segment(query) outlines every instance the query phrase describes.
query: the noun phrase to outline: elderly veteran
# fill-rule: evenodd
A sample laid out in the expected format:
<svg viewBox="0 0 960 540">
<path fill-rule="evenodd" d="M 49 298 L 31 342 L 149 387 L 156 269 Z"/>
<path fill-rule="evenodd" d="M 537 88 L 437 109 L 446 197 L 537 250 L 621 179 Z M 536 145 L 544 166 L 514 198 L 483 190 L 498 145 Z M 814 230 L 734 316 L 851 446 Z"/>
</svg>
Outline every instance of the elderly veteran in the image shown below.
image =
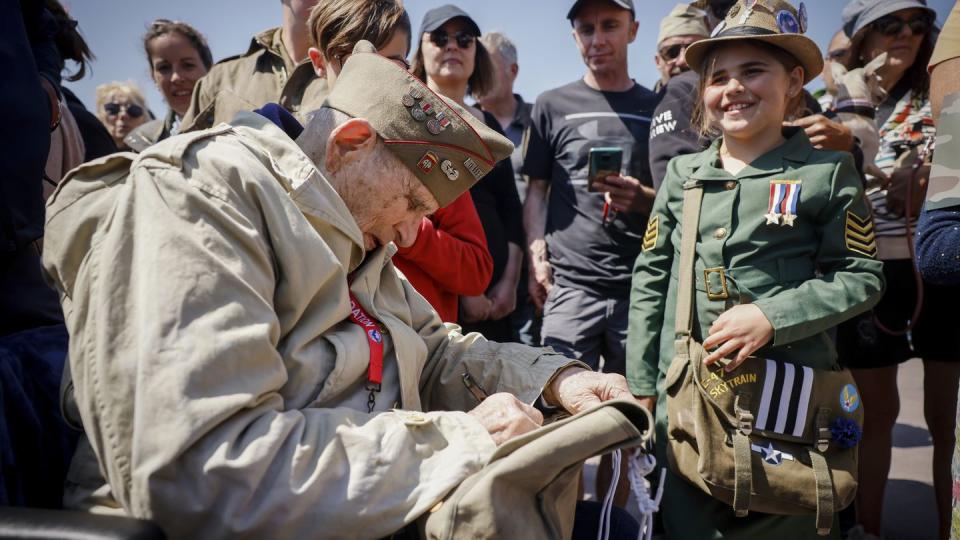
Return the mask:
<svg viewBox="0 0 960 540">
<path fill-rule="evenodd" d="M 75 169 L 49 204 L 44 266 L 60 290 L 71 338 L 70 363 L 77 407 L 89 442 L 75 456 L 69 482 L 71 506 L 115 510 L 156 521 L 172 538 L 382 537 L 400 529 L 433 506 L 466 477 L 481 468 L 499 443 L 537 427 L 553 406 L 575 412 L 604 400 L 629 395 L 622 376 L 596 374 L 549 350 L 495 343 L 446 324 L 391 264 L 396 245 L 411 244 L 423 217 L 455 199 L 512 152 L 512 145 L 463 110 L 449 104 L 393 62 L 374 53 L 370 42 L 359 42 L 324 104 L 303 127 L 275 104 L 207 130 L 170 137 L 138 155 L 117 154 Z M 461 382 L 465 372 L 493 395 L 479 403 Z"/>
</svg>

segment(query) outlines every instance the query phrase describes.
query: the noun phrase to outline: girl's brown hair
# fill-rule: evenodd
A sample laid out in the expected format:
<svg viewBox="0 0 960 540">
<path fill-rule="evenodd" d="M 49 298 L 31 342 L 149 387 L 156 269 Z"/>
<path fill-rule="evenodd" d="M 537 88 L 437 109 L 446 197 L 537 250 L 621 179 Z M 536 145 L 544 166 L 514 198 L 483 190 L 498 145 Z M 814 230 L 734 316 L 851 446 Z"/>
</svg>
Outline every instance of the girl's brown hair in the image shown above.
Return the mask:
<svg viewBox="0 0 960 540">
<path fill-rule="evenodd" d="M 340 58 L 350 54 L 358 41 L 365 40 L 370 41 L 378 50 L 386 45 L 399 30 L 407 34 L 407 51 L 411 45 L 411 25 L 409 17 L 399 0 L 326 0 L 318 2 L 312 10 L 307 22 L 310 33 L 310 45 L 320 50 L 327 59 Z"/>
<path fill-rule="evenodd" d="M 700 75 L 696 104 L 691 119 L 691 125 L 696 127 L 701 138 L 713 139 L 720 134 L 712 124 L 704 106 L 703 99 L 704 92 L 710 81 L 710 75 L 714 68 L 719 52 L 725 44 L 720 43 L 709 50 L 705 56 L 701 65 L 706 67 Z M 802 67 L 798 59 L 785 50 L 769 43 L 757 40 L 750 40 L 749 44 L 763 50 L 772 56 L 784 67 L 785 71 L 789 74 L 797 67 Z M 788 99 L 785 119 L 794 119 L 803 116 L 806 109 L 805 97 L 802 91 L 793 98 Z"/>
<path fill-rule="evenodd" d="M 494 84 L 494 69 L 489 53 L 480 41 L 480 36 L 475 36 L 475 46 L 474 69 L 468 80 L 467 92 L 473 96 L 484 95 L 492 89 Z M 411 68 L 411 73 L 422 81 L 426 82 L 427 77 L 422 49 L 422 35 L 414 56 Z"/>
<path fill-rule="evenodd" d="M 153 40 L 167 34 L 178 33 L 187 39 L 196 50 L 201 61 L 208 71 L 213 65 L 212 53 L 204 36 L 192 26 L 187 23 L 179 21 L 174 21 L 160 18 L 151 23 L 143 37 L 143 44 L 145 53 L 152 73 L 153 67 L 150 45 Z"/>
</svg>

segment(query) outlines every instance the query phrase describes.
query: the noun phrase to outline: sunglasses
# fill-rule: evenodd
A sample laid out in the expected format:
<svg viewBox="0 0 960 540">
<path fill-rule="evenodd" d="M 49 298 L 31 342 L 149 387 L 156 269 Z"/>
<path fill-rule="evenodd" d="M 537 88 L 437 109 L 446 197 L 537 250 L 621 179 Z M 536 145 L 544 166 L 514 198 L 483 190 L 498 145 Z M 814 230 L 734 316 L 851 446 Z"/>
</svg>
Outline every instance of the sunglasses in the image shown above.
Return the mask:
<svg viewBox="0 0 960 540">
<path fill-rule="evenodd" d="M 829 60 L 836 61 L 842 60 L 849 53 L 849 49 L 844 48 L 835 50 L 831 51 L 828 51 L 825 58 Z"/>
<path fill-rule="evenodd" d="M 126 109 L 127 115 L 133 118 L 137 118 L 144 114 L 144 110 L 141 106 L 134 104 L 121 104 L 113 102 L 104 104 L 104 109 L 107 114 L 113 116 L 118 115 L 121 111 L 121 109 Z"/>
<path fill-rule="evenodd" d="M 916 16 L 908 20 L 904 20 L 892 14 L 880 18 L 871 23 L 872 28 L 879 33 L 885 36 L 893 36 L 897 35 L 903 30 L 904 26 L 909 26 L 913 35 L 924 35 L 930 32 L 933 24 L 932 18 L 928 15 L 922 15 Z"/>
<path fill-rule="evenodd" d="M 684 44 L 674 44 L 676 45 L 669 46 L 659 50 L 658 53 L 661 58 L 666 61 L 672 61 L 678 58 L 688 46 Z"/>
<path fill-rule="evenodd" d="M 438 29 L 430 33 L 429 39 L 432 43 L 441 48 L 445 47 L 451 38 L 455 39 L 458 47 L 462 49 L 467 49 L 475 42 L 476 36 L 463 31 L 458 31 L 452 36 L 443 31 Z"/>
</svg>

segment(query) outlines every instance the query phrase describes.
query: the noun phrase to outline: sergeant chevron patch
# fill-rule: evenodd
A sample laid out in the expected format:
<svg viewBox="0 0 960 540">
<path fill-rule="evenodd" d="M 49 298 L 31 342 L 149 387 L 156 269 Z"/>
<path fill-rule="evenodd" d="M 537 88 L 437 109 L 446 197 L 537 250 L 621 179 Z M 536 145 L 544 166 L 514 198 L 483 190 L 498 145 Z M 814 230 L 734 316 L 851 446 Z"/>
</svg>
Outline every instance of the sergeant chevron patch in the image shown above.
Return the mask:
<svg viewBox="0 0 960 540">
<path fill-rule="evenodd" d="M 642 249 L 645 252 L 653 249 L 657 244 L 659 232 L 659 216 L 655 216 L 650 218 L 643 238 Z"/>
<path fill-rule="evenodd" d="M 846 247 L 850 250 L 864 255 L 875 259 L 877 252 L 876 236 L 873 219 L 870 215 L 864 218 L 859 217 L 851 211 L 847 211 L 846 215 L 845 232 L 845 241 Z"/>
</svg>

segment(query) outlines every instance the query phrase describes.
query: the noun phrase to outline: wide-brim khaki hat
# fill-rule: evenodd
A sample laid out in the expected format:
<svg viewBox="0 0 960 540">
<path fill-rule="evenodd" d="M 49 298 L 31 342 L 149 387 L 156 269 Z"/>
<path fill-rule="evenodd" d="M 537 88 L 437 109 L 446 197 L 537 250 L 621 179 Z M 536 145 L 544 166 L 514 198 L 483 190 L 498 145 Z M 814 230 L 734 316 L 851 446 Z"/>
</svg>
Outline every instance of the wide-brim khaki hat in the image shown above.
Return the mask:
<svg viewBox="0 0 960 540">
<path fill-rule="evenodd" d="M 703 76 L 703 62 L 710 50 L 720 44 L 740 40 L 749 40 L 765 42 L 782 49 L 796 58 L 805 71 L 805 84 L 819 76 L 824 65 L 821 51 L 815 42 L 805 35 L 807 28 L 806 6 L 801 1 L 799 10 L 784 0 L 739 0 L 729 11 L 725 19 L 718 24 L 710 38 L 698 41 L 687 47 L 685 54 L 686 64 Z"/>
</svg>

